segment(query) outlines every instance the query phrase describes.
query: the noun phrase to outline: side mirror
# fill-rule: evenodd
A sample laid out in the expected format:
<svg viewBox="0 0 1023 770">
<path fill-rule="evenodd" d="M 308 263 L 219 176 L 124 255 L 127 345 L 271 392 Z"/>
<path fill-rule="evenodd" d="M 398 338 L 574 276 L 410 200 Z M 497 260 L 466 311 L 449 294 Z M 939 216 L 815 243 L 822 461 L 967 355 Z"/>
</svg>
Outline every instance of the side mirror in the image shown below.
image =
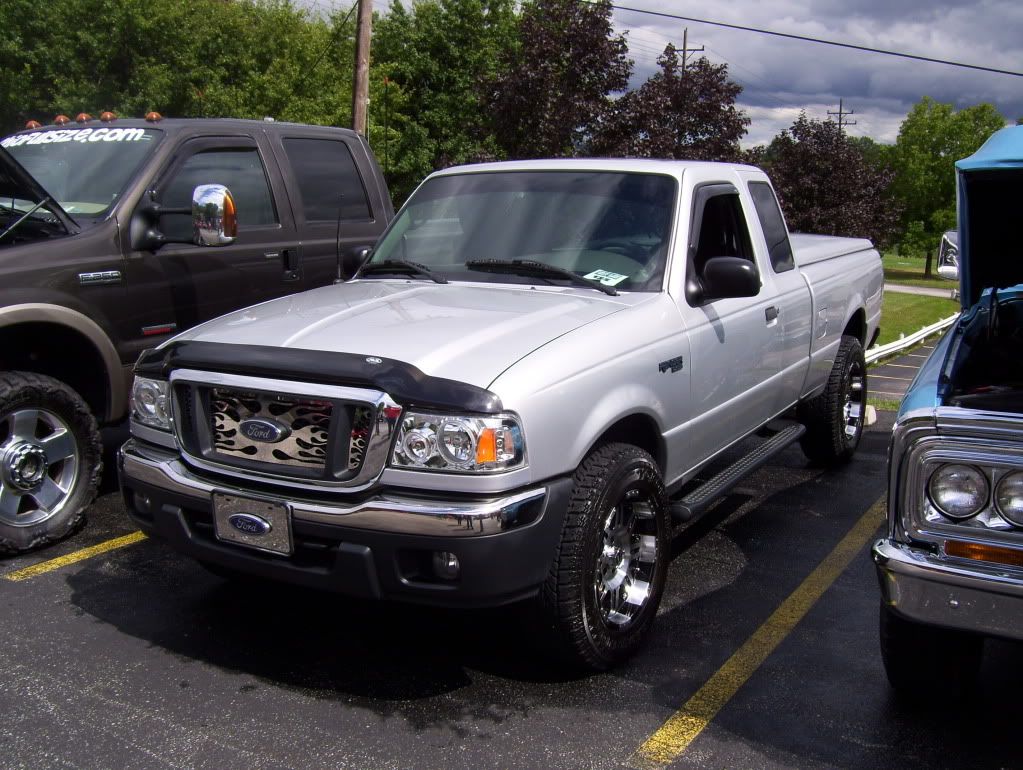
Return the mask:
<svg viewBox="0 0 1023 770">
<path fill-rule="evenodd" d="M 237 210 L 232 194 L 225 186 L 217 184 L 198 185 L 193 192 L 191 212 L 193 233 L 193 244 L 201 246 L 224 246 L 233 243 L 237 237 Z"/>
<path fill-rule="evenodd" d="M 738 297 L 752 297 L 758 295 L 760 290 L 760 280 L 754 262 L 738 257 L 715 257 L 707 260 L 699 279 L 700 289 L 698 298 L 699 304 L 719 299 Z"/>
<path fill-rule="evenodd" d="M 367 260 L 373 249 L 368 246 L 363 246 L 347 251 L 342 257 L 342 274 L 345 280 L 352 278 L 355 274 Z"/>
<path fill-rule="evenodd" d="M 939 265 L 937 271 L 938 275 L 942 278 L 948 280 L 957 281 L 959 277 L 958 272 L 958 268 L 954 263 L 949 265 Z"/>
</svg>

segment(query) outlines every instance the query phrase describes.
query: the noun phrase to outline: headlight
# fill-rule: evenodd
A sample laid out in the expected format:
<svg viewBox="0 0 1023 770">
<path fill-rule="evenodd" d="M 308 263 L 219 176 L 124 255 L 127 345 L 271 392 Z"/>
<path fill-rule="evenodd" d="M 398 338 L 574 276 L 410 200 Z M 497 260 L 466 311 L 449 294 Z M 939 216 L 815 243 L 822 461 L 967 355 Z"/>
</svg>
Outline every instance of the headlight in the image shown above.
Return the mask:
<svg viewBox="0 0 1023 770">
<path fill-rule="evenodd" d="M 510 416 L 484 417 L 451 416 L 408 412 L 403 418 L 392 457 L 392 466 L 414 469 L 472 473 L 502 471 L 526 466 L 525 449 L 521 427 L 516 418 Z"/>
<path fill-rule="evenodd" d="M 982 471 L 975 467 L 967 465 L 951 464 L 939 467 L 932 475 L 928 483 L 928 492 L 931 502 L 941 513 L 950 518 L 958 520 L 968 518 L 980 512 L 988 501 L 989 489 L 987 478 Z"/>
<path fill-rule="evenodd" d="M 172 431 L 172 422 L 170 413 L 169 390 L 169 382 L 162 380 L 157 380 L 135 376 L 133 383 L 131 398 L 131 419 L 144 425 L 166 431 Z"/>
<path fill-rule="evenodd" d="M 1008 521 L 1014 525 L 1023 527 L 1023 472 L 1016 471 L 1005 475 L 997 485 L 995 493 L 995 503 L 999 513 Z"/>
</svg>

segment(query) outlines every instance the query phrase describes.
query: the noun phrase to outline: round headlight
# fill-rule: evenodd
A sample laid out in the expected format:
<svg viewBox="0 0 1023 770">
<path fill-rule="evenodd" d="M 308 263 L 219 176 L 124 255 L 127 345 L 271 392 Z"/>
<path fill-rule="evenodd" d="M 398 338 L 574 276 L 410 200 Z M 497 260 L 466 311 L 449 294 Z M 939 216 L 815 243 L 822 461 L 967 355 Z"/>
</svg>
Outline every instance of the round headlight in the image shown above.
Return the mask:
<svg viewBox="0 0 1023 770">
<path fill-rule="evenodd" d="M 447 463 L 459 467 L 467 467 L 476 461 L 476 445 L 478 438 L 478 429 L 466 419 L 450 419 L 445 421 L 440 425 L 439 447 L 441 455 Z"/>
<path fill-rule="evenodd" d="M 410 431 L 403 438 L 402 447 L 407 457 L 417 465 L 425 465 L 437 452 L 437 436 L 431 428 L 423 426 Z"/>
<path fill-rule="evenodd" d="M 968 518 L 980 512 L 987 503 L 989 492 L 988 480 L 982 471 L 973 466 L 953 464 L 941 466 L 933 473 L 928 484 L 928 491 L 931 501 L 938 510 L 947 517 L 958 520 Z"/>
<path fill-rule="evenodd" d="M 1008 474 L 1001 479 L 996 488 L 995 497 L 995 503 L 999 513 L 1012 524 L 1023 527 L 1023 472 L 1016 471 Z"/>
</svg>

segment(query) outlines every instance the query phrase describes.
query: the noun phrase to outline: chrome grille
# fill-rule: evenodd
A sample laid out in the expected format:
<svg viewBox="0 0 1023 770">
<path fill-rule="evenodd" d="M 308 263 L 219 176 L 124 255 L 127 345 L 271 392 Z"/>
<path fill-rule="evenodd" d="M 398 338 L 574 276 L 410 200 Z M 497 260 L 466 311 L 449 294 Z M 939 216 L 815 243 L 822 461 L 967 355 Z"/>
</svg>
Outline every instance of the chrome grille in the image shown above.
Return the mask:
<svg viewBox="0 0 1023 770">
<path fill-rule="evenodd" d="M 355 470 L 361 466 L 364 459 L 372 423 L 372 411 L 364 407 L 359 407 L 354 410 L 350 439 L 348 469 Z"/>
<path fill-rule="evenodd" d="M 326 450 L 332 410 L 332 402 L 319 400 L 298 400 L 291 397 L 254 392 L 245 392 L 214 388 L 211 392 L 211 416 L 214 448 L 217 453 L 263 462 L 310 468 L 323 469 L 326 463 Z M 244 422 L 264 420 L 282 427 L 286 432 L 285 437 L 273 443 L 253 439 L 246 436 L 241 429 Z"/>
<path fill-rule="evenodd" d="M 186 461 L 194 467 L 245 479 L 259 478 L 265 481 L 286 480 L 289 485 L 313 490 L 336 487 L 362 489 L 375 480 L 384 469 L 402 409 L 384 392 L 367 388 L 329 385 L 181 368 L 171 372 L 175 431 Z"/>
</svg>

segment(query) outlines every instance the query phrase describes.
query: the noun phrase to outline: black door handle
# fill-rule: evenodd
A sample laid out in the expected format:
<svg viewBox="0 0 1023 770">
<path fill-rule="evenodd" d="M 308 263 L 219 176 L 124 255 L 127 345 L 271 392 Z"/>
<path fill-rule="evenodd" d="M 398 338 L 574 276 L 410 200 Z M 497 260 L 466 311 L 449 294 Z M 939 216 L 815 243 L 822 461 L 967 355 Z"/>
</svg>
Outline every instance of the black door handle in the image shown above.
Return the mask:
<svg viewBox="0 0 1023 770">
<path fill-rule="evenodd" d="M 281 255 L 284 270 L 283 281 L 296 281 L 300 278 L 299 267 L 299 256 L 297 248 L 282 249 Z"/>
<path fill-rule="evenodd" d="M 772 306 L 765 309 L 765 314 L 766 322 L 770 323 L 776 320 L 779 315 L 779 311 L 777 307 Z"/>
</svg>

